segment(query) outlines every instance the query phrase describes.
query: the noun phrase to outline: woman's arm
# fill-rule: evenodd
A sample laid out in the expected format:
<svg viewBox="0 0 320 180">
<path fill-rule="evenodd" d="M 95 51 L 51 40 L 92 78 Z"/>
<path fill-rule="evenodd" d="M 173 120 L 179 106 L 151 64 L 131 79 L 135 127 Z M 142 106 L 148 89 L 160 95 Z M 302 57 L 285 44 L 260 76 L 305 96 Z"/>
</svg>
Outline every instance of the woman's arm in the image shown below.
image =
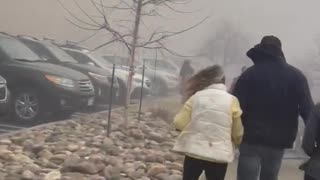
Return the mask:
<svg viewBox="0 0 320 180">
<path fill-rule="evenodd" d="M 232 105 L 232 116 L 233 120 L 232 131 L 232 140 L 234 144 L 239 145 L 241 144 L 244 132 L 244 130 L 241 118 L 242 112 L 241 107 L 240 109 L 240 104 L 237 98 L 235 97 L 234 97 Z"/>
<path fill-rule="evenodd" d="M 174 120 L 174 125 L 176 129 L 181 131 L 188 125 L 191 120 L 192 108 L 192 96 L 184 105 L 182 109 L 180 111 L 176 116 Z"/>
</svg>

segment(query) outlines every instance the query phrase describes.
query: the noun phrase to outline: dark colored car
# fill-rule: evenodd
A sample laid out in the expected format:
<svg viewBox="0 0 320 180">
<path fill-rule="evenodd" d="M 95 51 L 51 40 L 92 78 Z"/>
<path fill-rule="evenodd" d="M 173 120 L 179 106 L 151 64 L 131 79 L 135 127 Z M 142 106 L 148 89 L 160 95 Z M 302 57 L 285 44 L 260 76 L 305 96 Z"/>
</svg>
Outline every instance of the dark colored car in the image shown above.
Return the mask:
<svg viewBox="0 0 320 180">
<path fill-rule="evenodd" d="M 0 115 L 6 115 L 9 109 L 10 103 L 9 105 L 10 101 L 10 93 L 7 87 L 7 82 L 4 78 L 0 76 Z"/>
<path fill-rule="evenodd" d="M 0 33 L 0 75 L 4 77 L 7 81 L 7 85 L 12 95 L 12 113 L 17 120 L 31 121 L 40 120 L 49 112 L 61 115 L 63 114 L 68 115 L 75 111 L 76 111 L 83 107 L 92 106 L 94 102 L 94 92 L 92 84 L 89 77 L 77 71 L 67 68 L 45 62 L 25 45 L 12 36 Z"/>
<path fill-rule="evenodd" d="M 55 44 L 51 42 L 47 41 L 41 41 L 34 38 L 25 37 L 19 36 L 21 37 L 17 37 L 34 52 L 39 55 L 43 59 L 44 59 L 48 62 L 55 64 L 64 66 L 81 72 L 89 76 L 93 84 L 95 90 L 96 100 L 98 104 L 105 103 L 109 102 L 110 98 L 110 94 L 112 79 L 112 75 L 110 71 L 105 69 L 95 67 L 90 65 L 78 63 L 75 59 L 68 54 Z M 115 94 L 114 98 L 116 98 L 119 89 L 117 80 L 115 78 L 113 87 L 113 91 Z"/>
</svg>

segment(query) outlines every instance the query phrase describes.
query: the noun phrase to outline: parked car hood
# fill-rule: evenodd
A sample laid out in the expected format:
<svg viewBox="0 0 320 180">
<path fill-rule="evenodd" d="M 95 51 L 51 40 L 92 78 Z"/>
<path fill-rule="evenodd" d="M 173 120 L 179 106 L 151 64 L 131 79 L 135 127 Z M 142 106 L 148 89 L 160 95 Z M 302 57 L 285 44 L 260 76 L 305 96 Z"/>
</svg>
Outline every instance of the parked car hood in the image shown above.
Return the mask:
<svg viewBox="0 0 320 180">
<path fill-rule="evenodd" d="M 90 72 L 105 76 L 111 76 L 111 74 L 110 70 L 105 69 L 96 67 L 89 65 L 80 64 L 76 63 L 64 63 L 65 66 L 79 71 L 85 74 L 88 74 Z"/>
<path fill-rule="evenodd" d="M 21 68 L 28 69 L 36 71 L 47 74 L 55 75 L 71 79 L 76 80 L 90 79 L 84 74 L 79 72 L 72 69 L 68 68 L 58 65 L 48 63 L 44 62 L 43 63 L 41 62 L 20 62 L 18 63 L 13 63 L 9 65 L 12 66 L 19 67 Z"/>
<path fill-rule="evenodd" d="M 1 76 L 0 77 L 0 84 L 3 84 L 1 85 L 6 84 L 6 80 Z"/>
</svg>

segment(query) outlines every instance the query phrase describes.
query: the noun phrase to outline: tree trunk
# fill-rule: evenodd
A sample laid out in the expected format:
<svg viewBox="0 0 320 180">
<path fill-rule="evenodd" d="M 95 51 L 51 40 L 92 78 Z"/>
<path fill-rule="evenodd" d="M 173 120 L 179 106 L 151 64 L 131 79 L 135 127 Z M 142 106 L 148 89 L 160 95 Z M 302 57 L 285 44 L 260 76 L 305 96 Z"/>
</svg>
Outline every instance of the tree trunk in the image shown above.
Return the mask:
<svg viewBox="0 0 320 180">
<path fill-rule="evenodd" d="M 127 84 L 126 100 L 125 107 L 125 113 L 126 126 L 128 123 L 128 108 L 130 104 L 130 98 L 131 100 L 130 94 L 132 86 L 132 82 L 135 71 L 134 66 L 136 51 L 136 47 L 138 39 L 140 22 L 141 18 L 142 4 L 143 0 L 138 0 L 137 5 L 135 20 L 134 27 L 132 43 L 132 48 L 130 52 L 130 56 L 129 65 L 130 69 L 129 70 L 129 74 Z"/>
</svg>

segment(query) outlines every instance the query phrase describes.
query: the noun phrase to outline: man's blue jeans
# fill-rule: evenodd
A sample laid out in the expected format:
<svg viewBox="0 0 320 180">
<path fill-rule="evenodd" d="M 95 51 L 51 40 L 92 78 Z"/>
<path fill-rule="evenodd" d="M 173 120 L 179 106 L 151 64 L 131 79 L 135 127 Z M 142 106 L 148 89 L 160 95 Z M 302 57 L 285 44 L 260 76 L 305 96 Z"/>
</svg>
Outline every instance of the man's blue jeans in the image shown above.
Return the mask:
<svg viewBox="0 0 320 180">
<path fill-rule="evenodd" d="M 282 162 L 283 154 L 284 156 L 284 149 L 279 149 L 268 147 L 256 145 L 242 144 L 240 147 L 240 154 L 238 168 L 238 180 L 278 180 L 278 176 Z"/>
</svg>

